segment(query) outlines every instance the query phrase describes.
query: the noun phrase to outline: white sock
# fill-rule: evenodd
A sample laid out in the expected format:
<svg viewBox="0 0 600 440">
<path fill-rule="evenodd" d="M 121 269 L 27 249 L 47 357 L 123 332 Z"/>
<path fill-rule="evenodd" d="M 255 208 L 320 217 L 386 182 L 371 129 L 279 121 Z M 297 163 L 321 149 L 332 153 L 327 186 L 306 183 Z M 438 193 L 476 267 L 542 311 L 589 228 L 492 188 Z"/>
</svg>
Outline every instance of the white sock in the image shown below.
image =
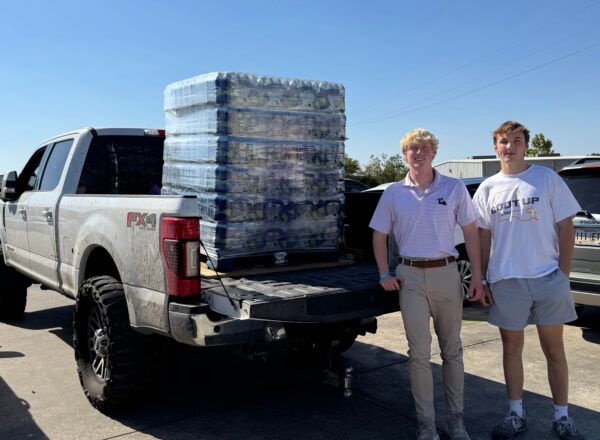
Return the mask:
<svg viewBox="0 0 600 440">
<path fill-rule="evenodd" d="M 554 404 L 554 421 L 558 420 L 564 416 L 568 417 L 568 405 L 561 406 Z"/>
<path fill-rule="evenodd" d="M 523 408 L 522 399 L 517 399 L 519 400 L 509 400 L 509 412 L 514 412 L 517 416 L 522 417 L 523 417 Z"/>
</svg>

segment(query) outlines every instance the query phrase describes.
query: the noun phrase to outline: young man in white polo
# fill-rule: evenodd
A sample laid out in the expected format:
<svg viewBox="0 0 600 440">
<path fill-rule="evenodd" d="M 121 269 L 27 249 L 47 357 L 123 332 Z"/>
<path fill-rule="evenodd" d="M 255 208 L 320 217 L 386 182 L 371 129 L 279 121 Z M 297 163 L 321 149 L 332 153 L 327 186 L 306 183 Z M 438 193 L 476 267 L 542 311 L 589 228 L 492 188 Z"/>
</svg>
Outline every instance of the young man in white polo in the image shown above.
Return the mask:
<svg viewBox="0 0 600 440">
<path fill-rule="evenodd" d="M 522 402 L 524 378 L 522 355 L 524 343 L 524 328 L 529 323 L 536 324 L 540 342 L 547 361 L 548 377 L 554 404 L 554 419 L 551 430 L 560 439 L 583 440 L 583 436 L 577 432 L 573 421 L 568 415 L 568 370 L 563 341 L 563 324 L 575 320 L 576 315 L 570 289 L 569 276 L 575 236 L 572 219 L 580 208 L 567 186 L 556 172 L 551 169 L 534 165 L 528 166 L 525 159 L 529 138 L 529 130 L 517 121 L 506 121 L 493 132 L 494 148 L 500 160 L 501 172 L 483 181 L 474 197 L 479 214 L 482 262 L 489 286 L 484 286 L 483 305 L 490 305 L 489 322 L 499 327 L 503 345 L 503 365 L 509 404 L 507 416 L 492 430 L 492 438 L 496 440 L 511 439 L 528 428 Z"/>
<path fill-rule="evenodd" d="M 478 301 L 482 294 L 479 240 L 476 222 L 477 215 L 465 185 L 460 180 L 441 175 L 433 169 L 432 162 L 438 149 L 438 139 L 425 129 L 415 129 L 408 132 L 401 141 L 402 152 L 409 169 L 406 178 L 389 186 L 383 193 L 370 224 L 373 231 L 373 243 L 375 256 L 380 275 L 380 284 L 386 291 L 395 292 L 400 291 L 400 305 L 409 348 L 409 373 L 419 426 L 416 437 L 420 440 L 439 440 L 435 420 L 433 381 L 431 366 L 431 343 L 430 318 L 432 317 L 442 354 L 446 412 L 448 432 L 452 440 L 469 440 L 463 421 L 464 370 L 460 334 L 462 319 L 463 297 L 460 278 L 455 260 L 459 253 L 455 250 L 454 231 L 457 224 L 463 229 L 466 247 L 472 266 L 471 300 Z M 392 231 L 401 257 L 399 266 L 390 269 L 388 261 L 388 236 Z"/>
</svg>

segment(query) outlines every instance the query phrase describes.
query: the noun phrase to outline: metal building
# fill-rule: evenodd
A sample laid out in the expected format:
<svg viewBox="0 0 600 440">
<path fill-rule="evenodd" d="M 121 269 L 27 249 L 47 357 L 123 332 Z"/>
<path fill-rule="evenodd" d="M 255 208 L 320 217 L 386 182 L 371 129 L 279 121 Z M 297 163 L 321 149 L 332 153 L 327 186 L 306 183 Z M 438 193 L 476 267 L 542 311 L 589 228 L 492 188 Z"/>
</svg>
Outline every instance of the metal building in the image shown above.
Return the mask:
<svg viewBox="0 0 600 440">
<path fill-rule="evenodd" d="M 488 177 L 495 174 L 500 171 L 500 160 L 495 156 L 474 156 L 471 158 L 446 161 L 433 166 L 434 168 L 442 174 L 449 176 L 458 178 L 479 177 Z M 573 162 L 587 156 L 568 156 L 552 155 L 554 156 L 534 157 L 526 157 L 526 162 L 530 164 L 534 164 L 551 168 L 557 171 Z"/>
</svg>

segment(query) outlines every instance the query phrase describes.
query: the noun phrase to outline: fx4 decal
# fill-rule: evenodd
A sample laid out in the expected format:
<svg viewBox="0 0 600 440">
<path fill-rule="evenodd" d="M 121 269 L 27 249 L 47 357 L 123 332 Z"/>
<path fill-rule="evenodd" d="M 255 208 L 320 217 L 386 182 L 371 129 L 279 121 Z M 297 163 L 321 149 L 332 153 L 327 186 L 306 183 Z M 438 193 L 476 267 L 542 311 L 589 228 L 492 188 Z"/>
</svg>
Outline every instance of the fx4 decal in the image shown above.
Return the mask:
<svg viewBox="0 0 600 440">
<path fill-rule="evenodd" d="M 127 228 L 137 227 L 141 229 L 155 230 L 157 222 L 156 218 L 156 214 L 152 214 L 135 212 L 127 212 Z"/>
</svg>

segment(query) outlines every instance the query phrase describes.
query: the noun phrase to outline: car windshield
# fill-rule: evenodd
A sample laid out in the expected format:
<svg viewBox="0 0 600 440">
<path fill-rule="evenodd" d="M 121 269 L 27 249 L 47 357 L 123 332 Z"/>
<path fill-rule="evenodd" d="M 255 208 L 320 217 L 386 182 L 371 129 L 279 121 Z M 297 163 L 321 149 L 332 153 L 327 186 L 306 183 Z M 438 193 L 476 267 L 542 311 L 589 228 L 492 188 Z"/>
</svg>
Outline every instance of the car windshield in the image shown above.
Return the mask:
<svg viewBox="0 0 600 440">
<path fill-rule="evenodd" d="M 600 169 L 595 169 L 596 173 L 589 170 L 582 169 L 575 173 L 563 174 L 562 176 L 583 210 L 587 211 L 594 214 L 600 214 L 600 173 Z"/>
</svg>

